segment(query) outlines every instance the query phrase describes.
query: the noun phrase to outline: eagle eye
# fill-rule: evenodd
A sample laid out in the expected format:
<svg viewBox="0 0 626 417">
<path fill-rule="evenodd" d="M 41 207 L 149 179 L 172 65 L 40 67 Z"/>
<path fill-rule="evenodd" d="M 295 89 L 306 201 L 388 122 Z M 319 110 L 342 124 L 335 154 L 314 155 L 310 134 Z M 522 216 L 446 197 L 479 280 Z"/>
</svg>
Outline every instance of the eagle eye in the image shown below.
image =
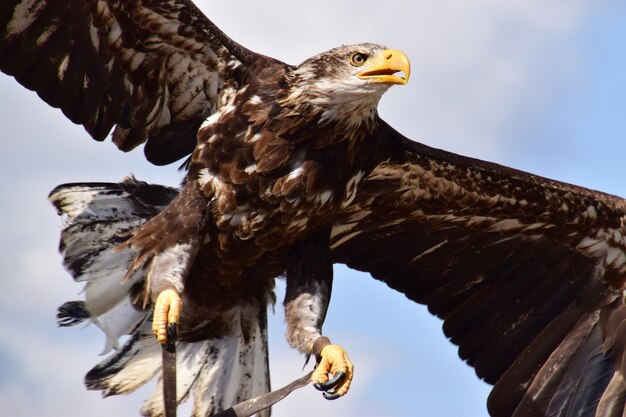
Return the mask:
<svg viewBox="0 0 626 417">
<path fill-rule="evenodd" d="M 368 58 L 369 57 L 365 54 L 357 52 L 354 52 L 350 57 L 350 61 L 352 65 L 356 66 L 360 66 L 364 65 Z"/>
</svg>

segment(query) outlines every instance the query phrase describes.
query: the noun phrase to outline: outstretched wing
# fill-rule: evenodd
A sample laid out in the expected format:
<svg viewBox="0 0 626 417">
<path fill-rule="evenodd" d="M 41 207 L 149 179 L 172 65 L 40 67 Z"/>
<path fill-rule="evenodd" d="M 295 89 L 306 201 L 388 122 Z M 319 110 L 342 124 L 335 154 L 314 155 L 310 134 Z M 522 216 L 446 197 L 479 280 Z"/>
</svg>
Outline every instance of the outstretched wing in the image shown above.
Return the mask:
<svg viewBox="0 0 626 417">
<path fill-rule="evenodd" d="M 145 150 L 148 160 L 156 164 L 170 163 L 190 153 L 195 145 L 195 135 L 201 122 L 219 106 L 217 100 L 224 87 L 237 87 L 251 61 L 267 59 L 245 49 L 226 36 L 188 0 L 140 0 L 118 1 L 92 0 L 3 0 L 0 10 L 0 70 L 15 77 L 22 85 L 36 92 L 47 103 L 60 109 L 74 123 L 81 124 L 94 139 L 103 140 L 114 126 L 113 140 L 120 149 L 129 151 L 147 140 Z"/>
<path fill-rule="evenodd" d="M 497 165 L 459 156 L 409 141 L 383 123 L 383 139 L 396 149 L 388 154 L 397 156 L 379 165 L 361 185 L 355 198 L 334 226 L 331 244 L 334 260 L 358 270 L 366 271 L 418 303 L 426 304 L 431 312 L 444 320 L 444 332 L 459 348 L 459 355 L 476 369 L 477 375 L 495 386 L 488 401 L 492 416 L 568 415 L 585 409 L 584 415 L 624 408 L 626 390 L 620 373 L 615 372 L 620 365 L 625 330 L 618 325 L 624 319 L 626 310 L 619 292 L 626 278 L 624 233 L 625 203 L 619 198 L 545 179 Z"/>
</svg>

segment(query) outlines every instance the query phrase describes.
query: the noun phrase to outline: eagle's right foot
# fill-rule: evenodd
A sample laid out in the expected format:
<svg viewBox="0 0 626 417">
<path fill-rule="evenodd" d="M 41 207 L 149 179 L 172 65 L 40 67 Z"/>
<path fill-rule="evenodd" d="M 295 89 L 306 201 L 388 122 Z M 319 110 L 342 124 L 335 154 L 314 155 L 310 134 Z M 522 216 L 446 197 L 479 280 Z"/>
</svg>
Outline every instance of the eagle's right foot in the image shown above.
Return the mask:
<svg viewBox="0 0 626 417">
<path fill-rule="evenodd" d="M 172 289 L 166 289 L 159 294 L 155 304 L 153 317 L 152 330 L 160 344 L 172 343 L 175 341 L 179 320 L 182 309 L 182 300 L 177 292 Z"/>
</svg>

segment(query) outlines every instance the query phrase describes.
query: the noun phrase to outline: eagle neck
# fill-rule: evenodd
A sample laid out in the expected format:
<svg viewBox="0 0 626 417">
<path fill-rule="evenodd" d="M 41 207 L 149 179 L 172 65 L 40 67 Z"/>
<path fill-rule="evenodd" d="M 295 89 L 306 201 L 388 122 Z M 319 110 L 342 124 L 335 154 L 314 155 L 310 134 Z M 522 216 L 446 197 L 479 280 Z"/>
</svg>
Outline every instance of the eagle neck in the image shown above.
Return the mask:
<svg viewBox="0 0 626 417">
<path fill-rule="evenodd" d="M 279 102 L 282 107 L 289 109 L 289 112 L 295 115 L 306 115 L 308 126 L 331 127 L 341 136 L 347 138 L 352 137 L 351 132 L 360 131 L 363 127 L 370 131 L 374 130 L 378 117 L 377 107 L 380 99 L 385 90 L 373 91 L 369 89 L 358 90 L 357 88 L 322 82 L 312 82 L 308 80 L 302 80 L 297 77 L 290 79 L 287 75 L 287 81 L 289 88 L 287 95 Z"/>
</svg>

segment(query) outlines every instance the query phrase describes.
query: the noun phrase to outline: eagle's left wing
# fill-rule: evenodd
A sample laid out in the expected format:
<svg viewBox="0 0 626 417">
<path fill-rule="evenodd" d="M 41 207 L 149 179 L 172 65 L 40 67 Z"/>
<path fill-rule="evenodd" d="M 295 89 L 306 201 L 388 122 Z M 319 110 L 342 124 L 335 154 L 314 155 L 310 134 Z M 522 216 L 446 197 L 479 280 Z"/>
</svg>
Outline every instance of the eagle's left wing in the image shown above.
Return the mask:
<svg viewBox="0 0 626 417">
<path fill-rule="evenodd" d="M 225 35 L 189 0 L 128 0 L 120 1 L 98 0 L 3 0 L 0 5 L 0 71 L 15 77 L 22 85 L 36 92 L 46 103 L 61 110 L 74 123 L 81 124 L 94 139 L 103 141 L 114 127 L 113 140 L 120 149 L 127 151 L 147 141 L 145 152 L 149 161 L 158 164 L 168 164 L 192 152 L 196 142 L 196 132 L 202 121 L 216 110 L 221 90 L 228 87 L 237 89 L 252 66 L 265 64 L 269 59 L 244 48 Z"/>
<path fill-rule="evenodd" d="M 626 388 L 619 370 L 625 337 L 624 326 L 618 326 L 626 316 L 620 291 L 626 279 L 625 202 L 619 198 L 542 178 L 494 164 L 463 157 L 409 141 L 383 124 L 383 139 L 395 146 L 391 159 L 378 165 L 360 186 L 356 197 L 334 225 L 331 244 L 334 261 L 368 273 L 419 303 L 426 304 L 431 312 L 444 320 L 444 332 L 459 348 L 459 355 L 476 369 L 477 375 L 495 386 L 488 401 L 492 416 L 521 416 L 566 415 L 570 412 L 585 410 L 599 415 L 608 410 L 623 410 Z"/>
</svg>

